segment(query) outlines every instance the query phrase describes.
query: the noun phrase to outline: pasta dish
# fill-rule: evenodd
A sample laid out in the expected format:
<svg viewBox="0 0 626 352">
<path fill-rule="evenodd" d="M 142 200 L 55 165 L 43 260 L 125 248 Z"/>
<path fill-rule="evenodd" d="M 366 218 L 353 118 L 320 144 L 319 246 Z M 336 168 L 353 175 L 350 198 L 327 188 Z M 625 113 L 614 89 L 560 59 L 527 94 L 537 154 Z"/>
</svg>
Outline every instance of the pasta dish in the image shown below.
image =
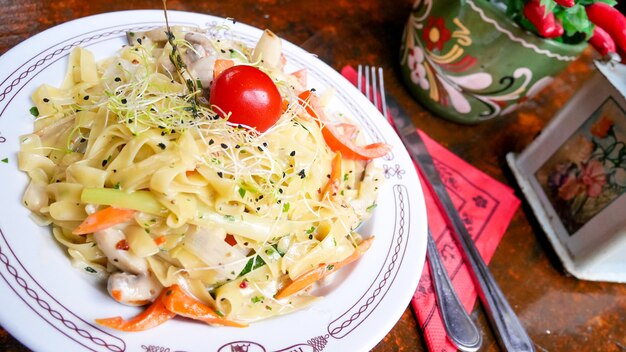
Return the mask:
<svg viewBox="0 0 626 352">
<path fill-rule="evenodd" d="M 53 237 L 66 248 L 73 267 L 106 281 L 111 298 L 125 305 L 146 306 L 137 317 L 114 317 L 95 320 L 103 326 L 124 331 L 146 330 L 179 315 L 214 325 L 242 327 L 251 322 L 294 311 L 318 299 L 310 289 L 344 266 L 360 258 L 373 241 L 371 234 L 360 235 L 356 230 L 376 206 L 376 196 L 383 174 L 372 160 L 388 153 L 390 146 L 381 143 L 365 144 L 357 126 L 342 114 L 327 115 L 324 108 L 332 97 L 332 90 L 320 92 L 306 86 L 306 69 L 286 73 L 280 38 L 266 30 L 253 49 L 221 32 L 211 32 L 197 28 L 169 27 L 127 34 L 129 42 L 116 55 L 97 62 L 92 52 L 78 47 L 70 53 L 66 78 L 58 88 L 44 83 L 33 94 L 34 133 L 20 137 L 19 167 L 31 178 L 22 201 L 40 225 L 51 225 Z"/>
</svg>

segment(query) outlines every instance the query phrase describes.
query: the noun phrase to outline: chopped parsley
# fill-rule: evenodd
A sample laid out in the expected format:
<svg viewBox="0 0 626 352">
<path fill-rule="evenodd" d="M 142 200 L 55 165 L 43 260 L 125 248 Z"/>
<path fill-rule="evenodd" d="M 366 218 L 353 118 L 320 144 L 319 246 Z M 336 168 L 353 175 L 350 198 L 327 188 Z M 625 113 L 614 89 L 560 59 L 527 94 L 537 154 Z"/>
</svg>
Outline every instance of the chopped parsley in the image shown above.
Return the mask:
<svg viewBox="0 0 626 352">
<path fill-rule="evenodd" d="M 85 270 L 90 273 L 94 274 L 98 272 L 97 271 L 91 267 L 90 266 L 86 266 L 88 267 L 85 267 Z"/>
<path fill-rule="evenodd" d="M 366 211 L 371 212 L 378 206 L 376 205 L 378 204 L 374 203 L 373 204 L 367 207 L 366 210 Z"/>
</svg>

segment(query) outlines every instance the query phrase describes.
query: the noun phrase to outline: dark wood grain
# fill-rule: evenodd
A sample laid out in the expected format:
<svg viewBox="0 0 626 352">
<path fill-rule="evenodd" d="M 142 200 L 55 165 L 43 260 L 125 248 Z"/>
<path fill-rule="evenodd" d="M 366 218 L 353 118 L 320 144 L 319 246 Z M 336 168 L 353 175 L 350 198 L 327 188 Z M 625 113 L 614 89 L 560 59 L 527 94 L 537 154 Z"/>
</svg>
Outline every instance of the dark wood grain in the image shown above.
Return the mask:
<svg viewBox="0 0 626 352">
<path fill-rule="evenodd" d="M 289 0 L 190 1 L 169 1 L 168 8 L 234 18 L 239 21 L 261 28 L 270 28 L 282 37 L 316 54 L 337 70 L 347 64 L 355 65 L 363 63 L 385 67 L 387 90 L 414 119 L 415 124 L 452 151 L 493 177 L 515 188 L 515 184 L 508 172 L 504 159 L 507 152 L 519 152 L 538 134 L 555 113 L 590 75 L 593 52 L 587 51 L 537 97 L 509 116 L 474 126 L 459 126 L 433 116 L 412 99 L 401 83 L 397 67 L 401 33 L 412 1 L 365 0 L 361 1 L 340 0 L 319 2 Z M 489 267 L 536 344 L 537 351 L 626 351 L 626 285 L 580 281 L 565 274 L 545 236 L 525 203 L 516 213 Z M 45 2 L 32 0 L 3 0 L 0 15 L 0 53 L 4 53 L 16 44 L 50 27 L 72 19 L 105 12 L 134 9 L 160 8 L 161 1 L 92 1 L 74 0 Z M 408 307 L 397 324 L 373 350 L 377 352 L 404 351 L 427 351 L 412 310 Z M 472 313 L 484 332 L 484 351 L 499 351 L 481 306 L 477 306 Z M 0 328 L 0 351 L 28 351 L 25 347 Z"/>
</svg>

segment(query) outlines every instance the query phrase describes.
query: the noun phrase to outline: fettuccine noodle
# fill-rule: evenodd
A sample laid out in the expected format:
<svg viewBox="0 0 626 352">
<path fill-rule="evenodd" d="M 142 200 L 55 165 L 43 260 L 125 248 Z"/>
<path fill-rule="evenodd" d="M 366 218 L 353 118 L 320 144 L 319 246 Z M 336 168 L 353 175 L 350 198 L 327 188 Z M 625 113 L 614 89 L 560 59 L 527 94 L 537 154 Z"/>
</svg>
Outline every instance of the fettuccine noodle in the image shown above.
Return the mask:
<svg viewBox="0 0 626 352">
<path fill-rule="evenodd" d="M 283 299 L 274 298 L 282 287 L 310 270 L 327 263 L 338 263 L 352 255 L 362 238 L 355 230 L 371 213 L 382 178 L 380 170 L 372 162 L 342 159 L 338 187 L 333 194 L 323 193 L 331 175 L 334 152 L 325 144 L 321 122 L 309 115 L 297 94 L 307 89 L 296 75 L 285 73 L 281 62 L 274 66 L 255 58 L 263 49 L 268 60 L 277 53 L 258 47 L 254 51 L 235 41 L 177 27 L 175 34 L 187 68 L 206 92 L 213 78 L 200 75 L 204 63 L 211 70 L 215 57 L 231 60 L 237 65 L 254 65 L 271 76 L 287 105 L 278 123 L 262 134 L 218 117 L 206 104 L 202 91 L 191 93 L 168 59 L 173 47 L 156 32 L 130 33 L 134 39 L 115 56 L 97 63 L 91 51 L 77 47 L 69 57 L 68 70 L 63 84 L 57 88 L 44 84 L 31 95 L 36 109 L 33 134 L 22 136 L 18 166 L 31 178 L 22 201 L 41 225 L 50 225 L 55 239 L 65 247 L 74 267 L 108 280 L 109 293 L 122 304 L 141 305 L 153 302 L 164 288 L 177 285 L 229 320 L 245 323 L 293 311 L 317 299 L 306 290 Z M 89 215 L 108 207 L 133 210 L 131 220 L 88 234 L 72 233 Z"/>
</svg>

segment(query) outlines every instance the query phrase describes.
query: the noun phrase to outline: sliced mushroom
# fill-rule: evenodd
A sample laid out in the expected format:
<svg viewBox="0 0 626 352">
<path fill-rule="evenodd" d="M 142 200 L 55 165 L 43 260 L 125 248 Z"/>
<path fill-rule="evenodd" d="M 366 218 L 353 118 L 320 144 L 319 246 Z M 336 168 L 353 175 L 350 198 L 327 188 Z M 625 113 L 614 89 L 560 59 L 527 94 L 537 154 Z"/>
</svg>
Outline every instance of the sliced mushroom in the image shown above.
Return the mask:
<svg viewBox="0 0 626 352">
<path fill-rule="evenodd" d="M 121 272 L 110 275 L 108 280 L 107 289 L 110 295 L 117 301 L 123 304 L 131 306 L 139 306 L 147 304 L 155 300 L 163 289 L 163 287 L 157 279 L 150 273 L 143 275 L 137 275 Z"/>
<path fill-rule="evenodd" d="M 209 88 L 213 80 L 213 72 L 215 64 L 215 56 L 208 56 L 210 57 L 205 57 L 198 60 L 189 64 L 188 65 L 190 75 L 201 82 L 203 88 Z"/>
<path fill-rule="evenodd" d="M 212 44 L 209 38 L 205 35 L 201 33 L 197 32 L 189 32 L 185 34 L 184 39 L 194 46 L 199 46 L 203 48 L 206 55 L 210 55 L 216 51 Z"/>
<path fill-rule="evenodd" d="M 126 239 L 124 232 L 120 229 L 116 227 L 113 227 L 100 231 L 94 233 L 94 239 L 97 245 L 104 254 L 108 258 L 109 262 L 122 271 L 134 274 L 147 274 L 148 270 L 147 261 L 143 258 L 137 256 L 128 250 L 117 244 L 123 244 Z"/>
<path fill-rule="evenodd" d="M 148 31 L 144 31 L 132 32 L 134 31 L 127 32 L 127 39 L 129 44 L 133 45 L 138 43 L 136 39 L 145 37 L 150 39 L 153 42 L 161 46 L 162 47 L 168 40 L 167 31 L 167 27 L 160 27 Z M 182 33 L 193 31 L 198 31 L 201 29 L 187 26 L 171 26 L 170 28 L 176 37 L 182 36 Z"/>
</svg>

